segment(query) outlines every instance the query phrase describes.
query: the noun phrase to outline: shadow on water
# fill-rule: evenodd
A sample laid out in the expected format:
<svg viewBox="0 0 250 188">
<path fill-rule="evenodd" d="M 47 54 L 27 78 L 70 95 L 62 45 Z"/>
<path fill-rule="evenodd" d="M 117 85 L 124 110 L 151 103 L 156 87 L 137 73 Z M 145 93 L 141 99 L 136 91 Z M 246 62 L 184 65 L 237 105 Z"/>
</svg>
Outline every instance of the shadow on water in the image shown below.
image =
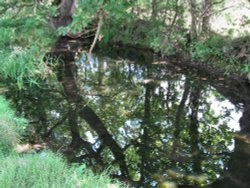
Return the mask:
<svg viewBox="0 0 250 188">
<path fill-rule="evenodd" d="M 59 40 L 51 54 L 55 58 L 61 57 L 56 67 L 59 84 L 55 85 L 53 92 L 49 93 L 43 98 L 39 98 L 39 102 L 42 106 L 39 113 L 28 112 L 33 119 L 37 118 L 43 127 L 38 132 L 45 139 L 49 140 L 52 148 L 65 154 L 69 161 L 84 163 L 97 172 L 109 167 L 111 175 L 127 183 L 132 187 L 150 187 L 173 188 L 178 187 L 245 188 L 250 187 L 250 110 L 249 87 L 233 83 L 223 79 L 214 79 L 202 73 L 187 71 L 183 68 L 166 62 L 157 62 L 151 53 L 134 50 L 129 52 L 128 49 L 101 49 L 90 57 L 90 61 L 85 54 L 76 60 L 75 55 L 82 46 L 74 44 L 73 48 L 66 40 Z M 244 88 L 244 92 L 238 90 L 236 88 Z M 42 114 L 44 114 L 42 124 L 40 121 Z"/>
</svg>

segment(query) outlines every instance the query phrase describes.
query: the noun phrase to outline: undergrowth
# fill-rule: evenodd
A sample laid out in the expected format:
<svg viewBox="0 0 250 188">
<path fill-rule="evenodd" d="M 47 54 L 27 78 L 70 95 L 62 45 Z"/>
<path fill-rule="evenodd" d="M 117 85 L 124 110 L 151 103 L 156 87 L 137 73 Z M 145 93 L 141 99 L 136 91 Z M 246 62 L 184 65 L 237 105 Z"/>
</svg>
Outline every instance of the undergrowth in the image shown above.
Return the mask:
<svg viewBox="0 0 250 188">
<path fill-rule="evenodd" d="M 227 38 L 220 36 L 216 35 L 204 41 L 193 42 L 191 46 L 190 51 L 191 56 L 194 60 L 201 61 L 205 62 L 215 67 L 222 68 L 225 72 L 225 74 L 246 74 L 250 72 L 249 64 L 249 60 L 248 56 L 250 55 L 250 52 L 246 50 L 248 48 L 248 44 L 244 42 L 236 42 L 236 40 L 227 39 Z"/>
<path fill-rule="evenodd" d="M 106 173 L 95 175 L 87 170 L 85 167 L 76 165 L 70 166 L 66 163 L 62 157 L 50 152 L 46 151 L 39 154 L 28 154 L 21 156 L 13 155 L 6 157 L 1 160 L 0 167 L 0 188 L 11 188 L 15 187 L 22 188 L 108 188 L 112 186 L 117 188 L 121 186 L 117 183 L 112 183 L 111 180 Z"/>
</svg>

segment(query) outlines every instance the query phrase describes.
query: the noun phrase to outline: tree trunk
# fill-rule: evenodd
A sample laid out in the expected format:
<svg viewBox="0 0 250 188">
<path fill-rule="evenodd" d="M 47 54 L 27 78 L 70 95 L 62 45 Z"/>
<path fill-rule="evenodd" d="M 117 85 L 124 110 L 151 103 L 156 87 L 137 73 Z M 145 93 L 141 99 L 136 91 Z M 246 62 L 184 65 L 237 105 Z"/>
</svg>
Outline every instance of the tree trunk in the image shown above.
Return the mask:
<svg viewBox="0 0 250 188">
<path fill-rule="evenodd" d="M 121 170 L 123 176 L 128 177 L 129 173 L 128 174 L 128 169 L 125 160 L 125 156 L 122 149 L 113 138 L 112 136 L 107 130 L 101 120 L 96 114 L 89 106 L 85 105 L 79 112 L 80 117 L 84 119 L 89 125 L 98 135 L 99 137 L 106 146 L 108 146 L 114 155 L 116 162 L 118 162 L 120 166 Z M 80 103 L 84 104 L 83 100 L 82 102 L 81 100 Z"/>
<path fill-rule="evenodd" d="M 192 89 L 190 96 L 190 106 L 191 110 L 190 121 L 190 136 L 192 152 L 193 160 L 193 171 L 196 172 L 196 173 L 201 171 L 201 162 L 199 158 L 199 145 L 198 147 L 199 141 L 199 134 L 198 130 L 199 126 L 198 115 L 199 106 L 200 102 L 199 102 L 201 95 L 201 89 L 196 87 L 195 85 Z"/>
<path fill-rule="evenodd" d="M 210 28 L 210 21 L 212 6 L 212 0 L 204 0 L 203 8 L 202 23 L 202 31 L 203 35 L 207 36 L 208 34 L 209 36 Z"/>
<path fill-rule="evenodd" d="M 152 19 L 156 19 L 157 17 L 157 0 L 152 0 L 152 12 L 151 17 Z"/>
<path fill-rule="evenodd" d="M 179 8 L 178 4 L 179 2 L 180 1 L 176 0 L 175 7 L 175 11 L 173 19 L 171 25 L 172 28 L 171 28 L 173 31 L 173 28 L 176 22 L 179 15 L 179 10 L 178 10 Z"/>
<path fill-rule="evenodd" d="M 175 139 L 173 143 L 173 150 L 172 155 L 174 156 L 178 156 L 177 151 L 179 144 L 179 136 L 182 128 L 181 127 L 181 122 L 185 105 L 186 101 L 187 101 L 190 90 L 190 81 L 188 77 L 187 77 L 185 82 L 184 91 L 182 97 L 182 98 L 178 107 L 178 108 L 176 112 L 175 119 L 174 127 L 175 125 L 174 135 Z"/>
<path fill-rule="evenodd" d="M 72 134 L 72 138 L 71 147 L 78 148 L 84 144 L 86 148 L 91 155 L 97 155 L 97 153 L 93 151 L 92 147 L 87 142 L 82 139 L 79 132 L 79 128 L 77 122 L 77 117 L 84 119 L 89 125 L 98 135 L 100 139 L 112 152 L 115 158 L 115 160 L 120 166 L 121 174 L 125 177 L 129 177 L 128 169 L 125 160 L 125 156 L 123 150 L 113 138 L 111 134 L 109 133 L 101 120 L 93 110 L 93 109 L 88 106 L 80 94 L 76 82 L 76 66 L 74 62 L 75 53 L 74 50 L 78 52 L 78 49 L 74 49 L 69 42 L 65 39 L 59 38 L 52 52 L 55 56 L 61 60 L 59 73 L 58 80 L 62 83 L 67 100 L 70 106 L 69 119 L 68 117 L 70 127 L 69 127 Z M 72 45 L 76 45 L 73 42 Z M 79 43 L 79 49 L 81 47 Z"/>
<path fill-rule="evenodd" d="M 151 141 L 151 139 L 149 135 L 149 127 L 151 123 L 150 100 L 151 102 L 151 87 L 150 83 L 149 83 L 145 85 L 144 108 L 144 116 L 141 128 L 142 128 L 141 141 L 139 153 L 140 153 L 141 157 L 140 171 L 141 177 L 140 182 L 143 187 L 144 185 L 145 187 L 146 183 L 145 181 L 149 174 L 146 172 L 149 166 L 148 162 L 151 161 L 148 159 L 150 150 L 149 145 Z"/>
<path fill-rule="evenodd" d="M 65 27 L 69 25 L 73 20 L 73 15 L 75 11 L 76 7 L 76 0 L 62 0 L 58 8 L 58 16 L 50 18 L 50 23 L 55 30 L 56 30 L 60 27 Z"/>
<path fill-rule="evenodd" d="M 240 125 L 242 129 L 236 136 L 235 139 L 234 150 L 229 161 L 228 166 L 226 172 L 222 175 L 223 179 L 214 182 L 210 187 L 211 188 L 230 188 L 228 187 L 237 188 L 249 188 L 250 186 L 250 182 L 249 178 L 250 172 L 250 136 L 249 123 L 250 125 L 250 101 L 248 101 L 249 103 L 245 104 L 243 115 L 241 118 Z"/>
<path fill-rule="evenodd" d="M 191 13 L 191 29 L 190 27 L 191 38 L 192 40 L 197 38 L 198 33 L 197 32 L 197 25 L 198 27 L 197 22 L 197 5 L 196 0 L 189 0 L 189 2 Z"/>
</svg>

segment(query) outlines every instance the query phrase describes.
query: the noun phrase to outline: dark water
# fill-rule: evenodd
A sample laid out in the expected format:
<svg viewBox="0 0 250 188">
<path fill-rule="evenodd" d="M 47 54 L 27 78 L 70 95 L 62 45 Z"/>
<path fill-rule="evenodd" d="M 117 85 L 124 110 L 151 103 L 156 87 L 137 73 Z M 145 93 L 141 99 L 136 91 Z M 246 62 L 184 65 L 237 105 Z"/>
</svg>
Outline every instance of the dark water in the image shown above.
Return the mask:
<svg viewBox="0 0 250 188">
<path fill-rule="evenodd" d="M 24 112 L 29 118 L 34 120 L 35 128 L 34 132 L 48 142 L 54 150 L 62 152 L 72 162 L 85 163 L 97 172 L 109 168 L 112 176 L 126 183 L 131 187 L 149 187 L 172 188 L 181 187 L 246 188 L 250 187 L 250 141 L 249 137 L 250 129 L 250 110 L 249 87 L 240 85 L 223 79 L 210 79 L 209 75 L 193 71 L 165 62 L 159 62 L 148 52 L 130 51 L 124 50 L 106 49 L 92 55 L 89 59 L 83 54 L 78 60 L 74 60 L 74 54 L 70 52 L 54 52 L 62 61 L 55 67 L 57 78 L 60 83 L 54 80 L 47 80 L 44 86 L 47 89 L 35 88 L 31 93 L 26 92 L 18 93 L 17 107 L 20 113 Z"/>
<path fill-rule="evenodd" d="M 236 146 L 233 133 L 240 130 L 239 119 L 242 114 L 242 110 L 236 107 L 227 99 L 218 92 L 209 82 L 206 77 L 199 77 L 191 73 L 180 73 L 180 67 L 169 67 L 166 65 L 159 65 L 159 63 L 135 62 L 122 58 L 114 59 L 104 56 L 93 55 L 87 63 L 85 55 L 78 63 L 79 70 L 78 75 L 81 79 L 79 88 L 82 94 L 101 119 L 108 130 L 116 142 L 120 145 L 124 152 L 130 176 L 133 180 L 140 181 L 142 187 L 164 186 L 168 187 L 182 185 L 206 186 L 224 175 L 225 171 L 229 170 L 231 157 Z M 85 130 L 83 133 L 86 140 L 97 144 L 100 137 L 90 130 Z M 107 164 L 112 166 L 112 157 L 108 151 L 104 151 L 107 158 Z M 86 128 L 87 124 L 82 126 Z"/>
</svg>

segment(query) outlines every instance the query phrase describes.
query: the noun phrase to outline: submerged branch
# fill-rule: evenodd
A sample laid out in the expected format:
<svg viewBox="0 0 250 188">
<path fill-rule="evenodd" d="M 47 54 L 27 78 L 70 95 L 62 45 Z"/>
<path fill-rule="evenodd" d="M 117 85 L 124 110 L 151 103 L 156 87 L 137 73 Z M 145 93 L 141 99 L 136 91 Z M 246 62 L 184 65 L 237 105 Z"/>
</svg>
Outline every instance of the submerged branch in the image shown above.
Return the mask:
<svg viewBox="0 0 250 188">
<path fill-rule="evenodd" d="M 70 105 L 70 113 L 68 117 L 69 122 L 70 130 L 72 134 L 72 141 L 70 145 L 74 148 L 80 148 L 82 144 L 86 146 L 83 147 L 88 147 L 87 149 L 89 153 L 92 153 L 90 145 L 83 141 L 79 133 L 77 118 L 78 117 L 86 121 L 92 129 L 96 132 L 103 144 L 109 148 L 113 154 L 116 162 L 119 164 L 121 173 L 124 177 L 129 177 L 128 168 L 125 159 L 125 155 L 123 152 L 123 150 L 112 136 L 108 131 L 104 124 L 93 109 L 86 105 L 86 103 L 82 96 L 80 95 L 78 87 L 75 78 L 75 73 L 76 69 L 73 67 L 75 66 L 74 61 L 73 55 L 71 51 L 67 49 L 66 50 L 56 55 L 61 56 L 62 61 L 61 66 L 59 69 L 61 77 L 58 73 L 58 79 L 61 80 L 67 100 Z M 55 48 L 59 46 L 65 46 L 68 44 L 61 38 L 56 42 Z"/>
<path fill-rule="evenodd" d="M 51 128 L 46 132 L 48 133 L 45 133 L 44 137 L 49 137 L 52 133 L 52 131 L 65 122 L 68 116 L 69 112 L 67 112 L 67 114 L 60 120 Z"/>
<path fill-rule="evenodd" d="M 124 176 L 128 176 L 128 171 L 127 166 L 125 160 L 125 156 L 123 152 L 123 150 L 118 144 L 112 137 L 112 135 L 108 132 L 100 118 L 96 115 L 96 114 L 89 106 L 85 105 L 79 112 L 79 116 L 85 120 L 90 126 L 98 135 L 104 144 L 109 147 L 112 152 L 114 155 L 116 160 L 119 164 L 121 168 L 121 171 Z"/>
</svg>

